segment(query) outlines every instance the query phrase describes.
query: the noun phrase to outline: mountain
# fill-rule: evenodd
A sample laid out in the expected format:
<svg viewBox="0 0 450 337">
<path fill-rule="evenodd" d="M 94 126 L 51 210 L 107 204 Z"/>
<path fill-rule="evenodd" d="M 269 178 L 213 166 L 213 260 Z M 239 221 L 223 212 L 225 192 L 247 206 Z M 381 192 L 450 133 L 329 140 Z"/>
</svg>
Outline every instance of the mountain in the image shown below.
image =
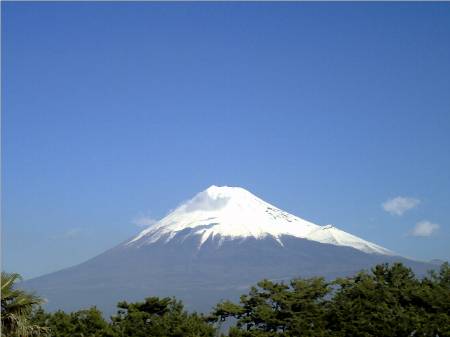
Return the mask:
<svg viewBox="0 0 450 337">
<path fill-rule="evenodd" d="M 217 242 L 218 247 L 226 240 L 244 240 L 250 238 L 256 239 L 273 238 L 282 248 L 284 245 L 282 239 L 285 235 L 327 244 L 351 247 L 367 253 L 394 255 L 389 250 L 340 230 L 331 225 L 319 226 L 290 214 L 262 200 L 243 188 L 235 187 L 222 187 L 212 186 L 198 194 L 192 199 L 178 208 L 153 226 L 146 229 L 125 245 L 139 247 L 161 241 L 166 243 L 172 240 L 179 234 L 184 232 L 183 237 L 198 237 L 198 250 L 210 239 Z"/>
<path fill-rule="evenodd" d="M 251 286 L 261 279 L 286 280 L 296 277 L 324 276 L 330 278 L 350 275 L 362 269 L 367 269 L 377 263 L 400 261 L 412 267 L 419 275 L 434 267 L 429 264 L 406 259 L 385 248 L 343 231 L 331 225 L 320 226 L 288 213 L 262 200 L 243 188 L 212 186 L 180 206 L 158 222 L 144 230 L 135 237 L 79 265 L 24 282 L 24 287 L 35 291 L 48 299 L 47 309 L 75 310 L 95 304 L 108 313 L 112 313 L 117 302 L 125 299 L 130 301 L 139 300 L 149 296 L 175 296 L 183 300 L 188 308 L 206 312 L 221 299 L 235 300 Z"/>
</svg>

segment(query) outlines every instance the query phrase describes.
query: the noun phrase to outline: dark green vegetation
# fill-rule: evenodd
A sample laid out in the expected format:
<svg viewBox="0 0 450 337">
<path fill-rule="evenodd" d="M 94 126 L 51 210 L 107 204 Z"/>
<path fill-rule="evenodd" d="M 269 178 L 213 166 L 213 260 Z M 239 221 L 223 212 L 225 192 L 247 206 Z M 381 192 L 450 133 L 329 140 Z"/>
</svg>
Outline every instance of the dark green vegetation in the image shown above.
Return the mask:
<svg viewBox="0 0 450 337">
<path fill-rule="evenodd" d="M 2 336 L 32 336 L 38 334 L 59 337 L 103 336 L 107 337 L 190 336 L 219 336 L 220 324 L 234 317 L 234 324 L 229 331 L 229 337 L 248 336 L 309 336 L 313 337 L 330 336 L 375 336 L 434 336 L 450 336 L 450 265 L 444 262 L 439 272 L 430 272 L 428 276 L 418 279 L 411 270 L 400 264 L 383 264 L 375 266 L 370 273 L 362 272 L 352 277 L 340 278 L 328 283 L 323 278 L 295 279 L 288 284 L 274 282 L 266 280 L 260 282 L 241 298 L 240 303 L 225 301 L 218 304 L 209 316 L 186 312 L 181 302 L 171 298 L 150 297 L 143 302 L 131 303 L 119 302 L 117 314 L 109 320 L 104 319 L 101 312 L 96 307 L 71 313 L 60 311 L 48 313 L 39 307 L 31 312 L 30 308 L 39 304 L 39 299 L 33 296 L 34 302 L 29 304 L 27 309 L 18 314 L 4 300 L 2 291 Z M 27 329 L 18 330 L 6 319 L 14 313 Z M 8 284 L 10 293 L 15 291 L 12 287 L 14 280 Z"/>
<path fill-rule="evenodd" d="M 43 303 L 42 299 L 32 294 L 26 292 L 19 289 L 15 289 L 14 284 L 21 279 L 19 274 L 10 274 L 2 272 L 1 275 L 1 337 L 30 336 L 36 336 L 45 335 L 49 331 L 44 327 L 33 323 L 30 318 L 35 307 Z"/>
<path fill-rule="evenodd" d="M 309 336 L 313 337 L 328 336 L 384 336 L 450 336 L 450 264 L 444 263 L 439 273 L 432 272 L 426 277 L 420 280 L 415 277 L 411 270 L 400 264 L 389 265 L 377 265 L 370 273 L 362 272 L 353 277 L 337 279 L 329 284 L 320 278 L 302 279 L 293 280 L 289 285 L 274 283 L 266 280 L 261 282 L 246 295 L 242 296 L 240 305 L 229 302 L 221 303 L 215 308 L 214 317 L 221 320 L 231 317 L 237 318 L 237 325 L 230 330 L 229 336 Z"/>
<path fill-rule="evenodd" d="M 118 313 L 108 322 L 103 318 L 101 312 L 94 307 L 87 310 L 82 310 L 68 314 L 62 311 L 58 311 L 54 313 L 47 313 L 40 309 L 35 312 L 32 319 L 36 324 L 49 327 L 51 332 L 49 336 L 60 337 L 83 337 L 92 336 L 119 337 L 123 336 L 144 337 L 152 336 L 159 337 L 201 337 L 214 336 L 216 330 L 212 324 L 208 324 L 204 317 L 195 313 L 191 314 L 185 311 L 182 304 L 174 299 L 150 297 L 143 302 L 133 303 L 122 302 L 118 304 Z"/>
</svg>

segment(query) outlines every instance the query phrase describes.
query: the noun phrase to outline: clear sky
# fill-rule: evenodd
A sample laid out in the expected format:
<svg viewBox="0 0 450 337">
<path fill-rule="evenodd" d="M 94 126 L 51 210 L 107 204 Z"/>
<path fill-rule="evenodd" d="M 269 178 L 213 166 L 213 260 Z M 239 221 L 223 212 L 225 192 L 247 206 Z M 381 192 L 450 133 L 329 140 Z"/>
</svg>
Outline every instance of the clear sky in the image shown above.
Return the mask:
<svg viewBox="0 0 450 337">
<path fill-rule="evenodd" d="M 2 3 L 2 256 L 4 268 L 31 277 L 79 263 L 139 233 L 142 219 L 159 219 L 180 203 L 212 184 L 244 187 L 269 202 L 316 224 L 333 224 L 342 229 L 410 257 L 421 259 L 450 259 L 450 3 L 105 3 Z"/>
</svg>

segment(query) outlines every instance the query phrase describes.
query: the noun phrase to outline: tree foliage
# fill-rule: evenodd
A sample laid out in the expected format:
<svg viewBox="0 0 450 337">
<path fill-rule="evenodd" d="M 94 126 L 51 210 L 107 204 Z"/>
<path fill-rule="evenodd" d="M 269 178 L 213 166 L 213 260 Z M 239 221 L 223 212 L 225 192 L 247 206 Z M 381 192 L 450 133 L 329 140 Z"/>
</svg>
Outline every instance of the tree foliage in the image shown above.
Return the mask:
<svg viewBox="0 0 450 337">
<path fill-rule="evenodd" d="M 43 303 L 43 300 L 39 297 L 25 291 L 16 288 L 15 285 L 17 281 L 21 280 L 20 275 L 15 273 L 10 274 L 3 272 L 1 274 L 1 336 L 5 337 L 42 336 L 47 334 L 48 330 L 44 327 L 32 323 L 29 318 L 33 308 Z"/>
<path fill-rule="evenodd" d="M 291 281 L 289 285 L 264 280 L 251 289 L 248 295 L 241 296 L 240 305 L 227 301 L 218 304 L 210 320 L 223 321 L 230 317 L 237 319 L 236 327 L 230 328 L 230 336 L 336 336 L 340 337 L 413 336 L 450 336 L 450 269 L 447 263 L 442 265 L 439 273 L 432 272 L 421 280 L 415 277 L 412 271 L 401 264 L 394 264 L 390 266 L 386 264 L 378 265 L 369 272 L 362 272 L 353 277 L 342 278 L 326 283 L 323 278 L 300 279 Z"/>
<path fill-rule="evenodd" d="M 248 295 L 241 296 L 241 306 L 228 301 L 218 304 L 213 313 L 213 319 L 223 321 L 230 317 L 235 317 L 238 325 L 230 330 L 230 336 L 314 336 L 318 337 L 324 336 L 325 316 L 325 296 L 330 293 L 330 288 L 323 278 L 312 278 L 310 279 L 296 279 L 291 281 L 289 285 L 264 280 L 258 283 L 256 287 L 252 287 Z"/>
<path fill-rule="evenodd" d="M 49 328 L 51 337 L 66 337 L 70 336 L 75 337 L 94 337 L 113 336 L 109 324 L 103 317 L 101 312 L 95 307 L 91 307 L 91 308 L 70 313 L 66 313 L 63 311 L 57 311 L 53 313 L 47 313 L 41 308 L 33 313 L 32 320 L 38 324 Z"/>
<path fill-rule="evenodd" d="M 38 323 L 49 327 L 52 337 L 120 337 L 126 336 L 139 337 L 207 337 L 215 335 L 216 330 L 212 324 L 208 324 L 203 316 L 185 311 L 181 302 L 170 298 L 149 297 L 143 302 L 129 303 L 125 301 L 118 303 L 118 313 L 108 322 L 103 318 L 101 313 L 96 307 L 67 314 L 61 310 L 54 313 L 47 313 L 41 309 L 36 311 L 33 316 L 33 320 Z"/>
<path fill-rule="evenodd" d="M 145 337 L 149 336 L 160 337 L 206 337 L 215 335 L 215 328 L 211 325 L 207 323 L 204 317 L 195 313 L 188 313 L 184 308 L 181 302 L 171 298 L 165 298 L 149 297 L 143 302 L 132 303 L 120 302 L 118 305 L 119 310 L 117 315 L 112 317 L 112 325 L 115 336 L 122 336 Z"/>
</svg>

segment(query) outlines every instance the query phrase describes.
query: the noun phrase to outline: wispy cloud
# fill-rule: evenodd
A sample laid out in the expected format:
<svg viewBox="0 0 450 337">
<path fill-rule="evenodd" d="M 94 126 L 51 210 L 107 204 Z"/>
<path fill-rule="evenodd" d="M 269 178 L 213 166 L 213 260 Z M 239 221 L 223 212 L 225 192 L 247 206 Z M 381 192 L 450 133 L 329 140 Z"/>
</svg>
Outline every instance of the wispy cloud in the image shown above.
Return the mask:
<svg viewBox="0 0 450 337">
<path fill-rule="evenodd" d="M 55 235 L 51 237 L 52 239 L 59 240 L 63 239 L 66 240 L 75 239 L 81 236 L 82 232 L 83 232 L 81 228 L 71 228 L 58 235 Z"/>
<path fill-rule="evenodd" d="M 388 200 L 383 203 L 382 202 L 382 207 L 384 210 L 392 215 L 396 215 L 400 216 L 404 214 L 405 212 L 414 208 L 418 205 L 420 204 L 420 200 L 415 198 L 398 196 L 398 197 L 393 198 Z"/>
<path fill-rule="evenodd" d="M 158 220 L 155 219 L 147 216 L 140 216 L 133 219 L 132 223 L 139 227 L 148 227 L 156 223 Z"/>
<path fill-rule="evenodd" d="M 195 197 L 183 205 L 185 205 L 185 210 L 188 212 L 194 211 L 199 209 L 206 210 L 217 210 L 222 208 L 226 205 L 230 198 L 231 197 L 225 196 L 220 195 L 212 199 L 207 192 L 203 191 L 195 196 Z"/>
<path fill-rule="evenodd" d="M 411 233 L 412 236 L 423 237 L 428 237 L 430 236 L 440 228 L 440 224 L 431 223 L 430 221 L 424 220 L 425 221 L 418 222 L 412 230 Z"/>
</svg>

